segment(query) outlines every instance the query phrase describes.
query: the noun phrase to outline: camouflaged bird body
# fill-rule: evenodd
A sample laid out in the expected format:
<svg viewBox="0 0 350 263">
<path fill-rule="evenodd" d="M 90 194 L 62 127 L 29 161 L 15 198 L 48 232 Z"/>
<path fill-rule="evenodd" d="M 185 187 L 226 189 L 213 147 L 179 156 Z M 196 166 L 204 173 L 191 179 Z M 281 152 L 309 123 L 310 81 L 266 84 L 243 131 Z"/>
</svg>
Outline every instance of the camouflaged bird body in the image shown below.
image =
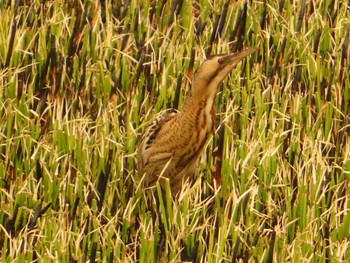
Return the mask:
<svg viewBox="0 0 350 263">
<path fill-rule="evenodd" d="M 152 186 L 159 182 L 163 188 L 165 183 L 164 178 L 170 179 L 170 184 L 171 188 L 174 193 L 178 192 L 186 181 L 194 175 L 198 167 L 201 151 L 214 128 L 215 112 L 212 101 L 210 108 L 205 101 L 200 101 L 195 108 L 191 97 L 188 97 L 181 112 L 167 114 L 163 115 L 154 121 L 146 130 L 144 134 L 148 136 L 142 137 L 138 151 L 138 156 L 143 156 L 143 158 L 138 158 L 138 170 L 146 176 L 145 181 L 148 186 Z M 206 105 L 210 109 L 209 114 L 202 110 Z"/>
</svg>

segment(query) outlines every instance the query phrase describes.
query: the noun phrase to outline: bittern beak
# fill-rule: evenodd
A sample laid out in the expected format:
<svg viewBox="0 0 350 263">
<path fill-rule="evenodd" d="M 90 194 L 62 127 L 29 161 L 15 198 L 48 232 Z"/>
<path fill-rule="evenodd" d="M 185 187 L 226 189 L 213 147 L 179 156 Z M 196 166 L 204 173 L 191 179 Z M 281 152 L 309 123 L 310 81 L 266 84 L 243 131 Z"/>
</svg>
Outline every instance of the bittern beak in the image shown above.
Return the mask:
<svg viewBox="0 0 350 263">
<path fill-rule="evenodd" d="M 219 59 L 219 63 L 225 66 L 229 64 L 235 64 L 237 63 L 247 56 L 257 51 L 259 49 L 255 47 L 253 48 L 248 48 L 244 50 L 232 54 L 228 54 Z"/>
</svg>

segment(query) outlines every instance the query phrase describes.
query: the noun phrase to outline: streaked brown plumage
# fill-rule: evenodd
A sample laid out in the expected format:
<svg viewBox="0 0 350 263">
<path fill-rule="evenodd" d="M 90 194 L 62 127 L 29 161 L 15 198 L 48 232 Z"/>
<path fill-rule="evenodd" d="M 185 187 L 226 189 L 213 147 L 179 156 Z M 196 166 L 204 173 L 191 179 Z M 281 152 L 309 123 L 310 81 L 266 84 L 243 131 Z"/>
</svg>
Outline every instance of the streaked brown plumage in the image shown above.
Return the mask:
<svg viewBox="0 0 350 263">
<path fill-rule="evenodd" d="M 147 127 L 137 145 L 137 160 L 138 170 L 140 174 L 145 175 L 145 181 L 147 186 L 153 186 L 158 182 L 164 187 L 165 178 L 169 179 L 172 192 L 174 195 L 180 190 L 184 182 L 193 176 L 197 170 L 200 156 L 209 136 L 215 130 L 215 97 L 221 84 L 224 79 L 240 60 L 256 51 L 258 48 L 249 48 L 240 52 L 232 54 L 216 55 L 209 58 L 202 64 L 195 75 L 192 85 L 191 93 L 186 97 L 182 108 L 179 112 L 175 113 L 166 114 L 155 120 L 151 125 Z"/>
</svg>

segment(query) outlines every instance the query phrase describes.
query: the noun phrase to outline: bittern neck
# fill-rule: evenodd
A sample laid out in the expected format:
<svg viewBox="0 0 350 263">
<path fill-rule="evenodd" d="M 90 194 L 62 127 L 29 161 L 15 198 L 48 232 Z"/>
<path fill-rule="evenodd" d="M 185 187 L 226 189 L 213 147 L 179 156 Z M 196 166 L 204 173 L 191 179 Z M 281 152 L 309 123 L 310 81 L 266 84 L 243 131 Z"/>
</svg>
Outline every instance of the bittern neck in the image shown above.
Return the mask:
<svg viewBox="0 0 350 263">
<path fill-rule="evenodd" d="M 195 81 L 195 82 L 192 89 L 193 97 L 201 100 L 205 99 L 206 101 L 207 99 L 214 100 L 217 93 L 222 82 L 223 81 L 215 81 L 215 79 L 209 82 L 204 79 L 199 79 Z"/>
<path fill-rule="evenodd" d="M 184 102 L 182 112 L 187 113 L 192 116 L 193 115 L 197 115 L 198 109 L 203 114 L 209 118 L 215 111 L 215 98 L 221 84 L 224 78 L 228 74 L 216 74 L 211 77 L 205 77 L 195 78 L 192 85 L 191 94 L 187 96 Z"/>
<path fill-rule="evenodd" d="M 203 114 L 207 116 L 211 116 L 214 111 L 215 113 L 215 103 L 216 89 L 215 92 L 209 93 L 211 92 L 205 92 L 198 94 L 191 93 L 191 94 L 187 96 L 184 102 L 181 112 L 191 115 L 198 117 L 199 114 Z"/>
</svg>

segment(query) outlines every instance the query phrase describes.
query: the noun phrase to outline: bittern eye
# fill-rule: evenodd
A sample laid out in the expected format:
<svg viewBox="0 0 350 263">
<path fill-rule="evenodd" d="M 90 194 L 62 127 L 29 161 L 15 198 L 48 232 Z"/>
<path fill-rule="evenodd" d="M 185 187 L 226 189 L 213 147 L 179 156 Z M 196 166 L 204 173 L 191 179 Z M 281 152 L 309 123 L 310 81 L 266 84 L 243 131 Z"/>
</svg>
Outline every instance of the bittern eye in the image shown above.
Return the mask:
<svg viewBox="0 0 350 263">
<path fill-rule="evenodd" d="M 221 64 L 224 62 L 224 58 L 220 58 L 219 60 L 218 58 L 218 63 Z"/>
</svg>

